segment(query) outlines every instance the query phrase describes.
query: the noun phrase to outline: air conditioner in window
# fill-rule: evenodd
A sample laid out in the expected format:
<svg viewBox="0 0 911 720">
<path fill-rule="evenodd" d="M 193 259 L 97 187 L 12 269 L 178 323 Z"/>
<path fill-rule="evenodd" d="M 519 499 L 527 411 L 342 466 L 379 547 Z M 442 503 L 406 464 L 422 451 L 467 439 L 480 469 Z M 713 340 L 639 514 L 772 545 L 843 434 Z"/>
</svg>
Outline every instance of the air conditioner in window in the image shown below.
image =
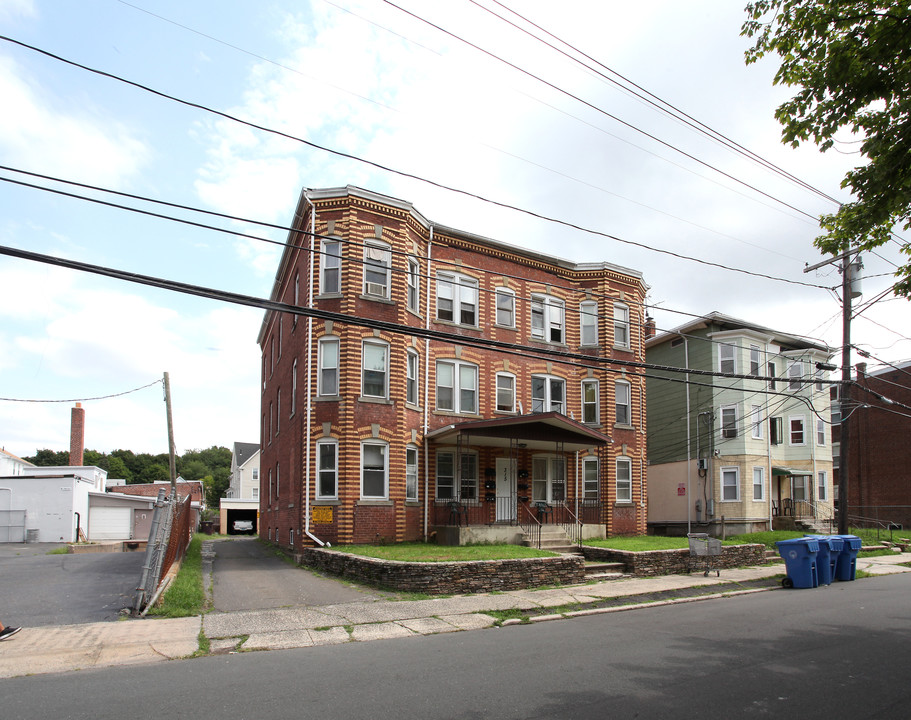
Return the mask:
<svg viewBox="0 0 911 720">
<path fill-rule="evenodd" d="M 386 295 L 386 286 L 382 284 L 378 283 L 374 283 L 368 282 L 366 285 L 368 295 L 375 295 L 385 297 Z"/>
</svg>

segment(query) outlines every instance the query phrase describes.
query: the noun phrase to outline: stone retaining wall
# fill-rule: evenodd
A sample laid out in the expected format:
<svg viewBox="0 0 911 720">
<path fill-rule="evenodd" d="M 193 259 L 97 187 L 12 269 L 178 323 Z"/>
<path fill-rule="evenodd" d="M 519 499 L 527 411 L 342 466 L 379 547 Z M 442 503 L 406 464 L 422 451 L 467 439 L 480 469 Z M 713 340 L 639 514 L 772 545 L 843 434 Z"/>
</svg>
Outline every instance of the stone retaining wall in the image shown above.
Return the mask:
<svg viewBox="0 0 911 720">
<path fill-rule="evenodd" d="M 624 563 L 626 573 L 641 577 L 684 573 L 705 568 L 705 557 L 693 558 L 688 549 L 658 550 L 651 551 L 631 552 L 583 545 L 582 550 L 586 559 L 594 561 Z M 713 567 L 722 569 L 765 564 L 765 546 L 760 543 L 734 546 L 722 546 L 722 555 L 713 558 Z"/>
<path fill-rule="evenodd" d="M 584 561 L 582 557 L 572 556 L 461 562 L 417 563 L 383 560 L 318 548 L 303 548 L 297 559 L 298 563 L 344 578 L 401 591 L 431 594 L 462 594 L 521 589 L 555 584 L 572 585 L 584 582 Z"/>
</svg>

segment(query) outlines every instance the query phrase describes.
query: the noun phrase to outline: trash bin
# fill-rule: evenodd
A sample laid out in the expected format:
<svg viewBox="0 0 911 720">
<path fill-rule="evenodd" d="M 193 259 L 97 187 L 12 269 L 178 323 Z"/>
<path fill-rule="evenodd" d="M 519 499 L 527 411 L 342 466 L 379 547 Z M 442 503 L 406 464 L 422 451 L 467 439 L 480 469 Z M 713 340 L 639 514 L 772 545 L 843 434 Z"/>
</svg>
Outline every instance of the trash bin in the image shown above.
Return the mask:
<svg viewBox="0 0 911 720">
<path fill-rule="evenodd" d="M 815 538 L 805 537 L 789 540 L 777 541 L 776 546 L 780 555 L 785 561 L 787 576 L 782 582 L 783 587 L 806 588 L 812 588 L 817 587 L 819 583 L 817 571 L 817 556 L 819 545 Z"/>
<path fill-rule="evenodd" d="M 856 573 L 856 561 L 857 555 L 861 548 L 862 542 L 858 536 L 852 535 L 833 535 L 832 538 L 839 538 L 843 540 L 843 546 L 841 551 L 838 556 L 835 566 L 835 573 L 834 578 L 841 581 L 854 581 Z"/>
<path fill-rule="evenodd" d="M 806 536 L 815 539 L 819 546 L 817 558 L 817 572 L 819 585 L 830 585 L 835 578 L 835 566 L 844 544 L 843 539 L 839 536 L 815 535 Z"/>
</svg>

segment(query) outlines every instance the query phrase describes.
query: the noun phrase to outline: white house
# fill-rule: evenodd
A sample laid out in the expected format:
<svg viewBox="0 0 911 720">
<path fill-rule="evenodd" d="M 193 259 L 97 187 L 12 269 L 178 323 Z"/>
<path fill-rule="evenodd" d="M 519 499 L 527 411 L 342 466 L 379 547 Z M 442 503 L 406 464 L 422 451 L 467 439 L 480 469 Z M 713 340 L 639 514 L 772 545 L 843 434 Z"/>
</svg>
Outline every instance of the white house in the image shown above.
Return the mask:
<svg viewBox="0 0 911 720">
<path fill-rule="evenodd" d="M 7 451 L 4 448 L 0 450 L 0 477 L 5 476 L 14 476 L 21 475 L 26 467 L 34 467 L 33 464 Z"/>
</svg>

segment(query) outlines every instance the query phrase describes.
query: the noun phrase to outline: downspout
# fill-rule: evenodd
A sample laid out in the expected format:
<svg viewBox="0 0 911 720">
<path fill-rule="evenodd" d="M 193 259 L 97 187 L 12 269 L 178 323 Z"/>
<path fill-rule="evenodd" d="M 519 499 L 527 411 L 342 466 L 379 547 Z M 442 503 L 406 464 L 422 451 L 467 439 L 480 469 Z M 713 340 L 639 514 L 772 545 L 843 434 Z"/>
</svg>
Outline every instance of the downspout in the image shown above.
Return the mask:
<svg viewBox="0 0 911 720">
<path fill-rule="evenodd" d="M 773 505 L 772 490 L 773 474 L 771 442 L 771 425 L 767 422 L 765 425 L 765 432 L 767 448 L 768 468 L 768 496 L 769 530 L 772 531 L 774 522 L 773 515 Z M 768 369 L 768 362 L 765 367 Z M 766 358 L 768 357 L 768 353 L 766 353 Z"/>
<path fill-rule="evenodd" d="M 327 545 L 310 531 L 310 493 L 311 471 L 311 444 L 312 392 L 313 329 L 313 318 L 310 314 L 307 321 L 307 348 L 306 419 L 305 441 L 306 445 L 305 482 L 304 533 L 321 547 Z M 314 246 L 315 238 L 315 223 L 316 213 L 315 206 L 305 192 L 305 197 L 311 209 L 310 238 L 310 262 L 308 292 L 308 307 L 313 310 L 314 288 L 315 252 Z"/>
<path fill-rule="evenodd" d="M 579 480 L 581 468 L 580 463 L 580 455 L 578 449 L 575 453 L 575 490 L 574 494 L 575 498 L 575 517 L 579 523 Z"/>
<path fill-rule="evenodd" d="M 424 474 L 425 482 L 423 527 L 424 525 L 424 540 L 427 541 L 429 533 L 429 441 L 427 437 L 429 418 L 429 376 L 430 342 L 429 337 L 425 337 L 425 367 L 423 388 L 424 392 L 422 396 L 424 404 L 423 419 L 424 454 Z M 427 262 L 425 320 L 425 330 L 429 330 L 431 303 L 431 280 L 432 246 L 434 235 L 434 229 L 431 223 L 429 230 L 429 238 L 427 250 Z"/>
</svg>

